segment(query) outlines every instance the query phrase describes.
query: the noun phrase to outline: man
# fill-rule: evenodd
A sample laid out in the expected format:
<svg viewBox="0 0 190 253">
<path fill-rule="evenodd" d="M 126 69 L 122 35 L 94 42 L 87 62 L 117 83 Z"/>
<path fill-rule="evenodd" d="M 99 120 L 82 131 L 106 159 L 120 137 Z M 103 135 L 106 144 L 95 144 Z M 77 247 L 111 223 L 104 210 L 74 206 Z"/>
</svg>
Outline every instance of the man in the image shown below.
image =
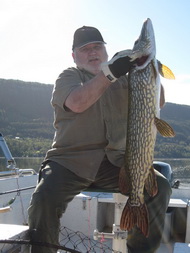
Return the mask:
<svg viewBox="0 0 190 253">
<path fill-rule="evenodd" d="M 118 183 L 119 172 L 124 162 L 125 144 L 127 120 L 127 105 L 128 87 L 126 74 L 133 64 L 127 56 L 125 50 L 115 55 L 112 60 L 107 62 L 108 58 L 103 38 L 101 34 L 96 28 L 84 26 L 75 31 L 73 43 L 73 51 L 72 55 L 77 67 L 64 70 L 60 75 L 54 88 L 51 102 L 54 108 L 55 116 L 54 126 L 56 131 L 52 147 L 47 153 L 45 160 L 40 171 L 39 182 L 33 195 L 29 209 L 29 223 L 31 234 L 31 240 L 34 242 L 46 242 L 54 244 L 58 244 L 59 227 L 59 220 L 66 209 L 68 203 L 79 193 L 90 187 L 102 188 L 106 190 L 119 190 Z M 159 190 L 155 198 L 150 198 L 145 192 L 145 198 L 149 213 L 149 237 L 145 238 L 137 228 L 132 229 L 129 233 L 127 242 L 129 252 L 134 253 L 153 253 L 159 247 L 164 223 L 164 219 L 171 192 L 170 187 L 166 179 L 157 172 L 157 179 Z M 32 246 L 32 253 L 52 253 L 57 251 L 54 249 L 37 246 Z"/>
</svg>

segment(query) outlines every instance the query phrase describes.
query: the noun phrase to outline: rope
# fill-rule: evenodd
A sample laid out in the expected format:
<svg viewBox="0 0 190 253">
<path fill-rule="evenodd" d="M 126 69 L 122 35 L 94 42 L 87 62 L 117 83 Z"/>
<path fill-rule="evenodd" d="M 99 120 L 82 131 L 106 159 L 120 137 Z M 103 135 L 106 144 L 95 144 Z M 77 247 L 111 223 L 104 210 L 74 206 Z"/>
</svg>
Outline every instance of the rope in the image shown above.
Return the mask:
<svg viewBox="0 0 190 253">
<path fill-rule="evenodd" d="M 17 192 L 17 196 L 21 197 L 20 198 L 20 201 L 22 213 L 23 218 L 24 222 L 24 224 L 27 224 L 27 220 L 26 217 L 24 213 L 24 207 L 22 197 L 20 193 L 20 185 L 19 184 L 18 177 L 16 180 L 18 189 L 19 191 Z"/>
<path fill-rule="evenodd" d="M 90 225 L 91 217 L 91 199 L 92 198 L 88 199 L 88 239 L 89 237 L 88 245 L 90 250 L 90 236 L 91 232 L 90 234 L 91 230 L 91 223 Z"/>
<path fill-rule="evenodd" d="M 20 192 L 26 190 L 33 189 L 37 186 L 32 186 L 30 187 L 21 188 L 17 189 L 3 192 L 0 193 L 0 195 L 8 194 L 16 192 Z"/>
</svg>

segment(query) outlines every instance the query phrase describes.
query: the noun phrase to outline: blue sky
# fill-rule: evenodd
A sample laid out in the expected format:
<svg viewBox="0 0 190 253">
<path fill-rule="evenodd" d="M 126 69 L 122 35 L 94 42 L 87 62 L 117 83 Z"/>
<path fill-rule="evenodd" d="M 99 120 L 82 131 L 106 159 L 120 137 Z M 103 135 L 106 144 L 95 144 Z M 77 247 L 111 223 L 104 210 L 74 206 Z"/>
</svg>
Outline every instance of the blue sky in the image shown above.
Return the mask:
<svg viewBox="0 0 190 253">
<path fill-rule="evenodd" d="M 170 81 L 162 79 L 166 94 L 166 101 L 176 103 L 190 105 L 190 43 L 190 0 L 175 1 L 171 0 L 161 0 L 157 1 L 153 0 L 0 0 L 0 78 L 11 79 L 15 79 L 53 84 L 61 71 L 66 68 L 74 65 L 71 55 L 71 50 L 74 31 L 79 27 L 86 25 L 97 27 L 101 32 L 107 44 L 108 53 L 111 58 L 117 51 L 127 49 L 132 47 L 135 39 L 139 36 L 143 21 L 148 17 L 152 20 L 155 33 L 157 49 L 157 57 L 161 62 L 169 67 L 174 73 L 176 77 L 176 81 Z"/>
</svg>

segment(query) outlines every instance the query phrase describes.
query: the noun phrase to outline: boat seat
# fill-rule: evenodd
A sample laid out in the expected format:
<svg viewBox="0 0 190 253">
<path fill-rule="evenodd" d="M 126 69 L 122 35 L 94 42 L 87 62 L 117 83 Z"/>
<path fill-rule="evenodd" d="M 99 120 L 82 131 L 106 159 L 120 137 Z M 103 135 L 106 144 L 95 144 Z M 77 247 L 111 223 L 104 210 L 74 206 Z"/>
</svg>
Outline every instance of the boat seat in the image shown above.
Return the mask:
<svg viewBox="0 0 190 253">
<path fill-rule="evenodd" d="M 7 239 L 18 238 L 21 234 L 26 232 L 27 230 L 28 232 L 29 227 L 25 225 L 6 224 L 0 224 L 0 240 Z"/>
<path fill-rule="evenodd" d="M 173 253 L 183 253 L 181 252 L 185 253 L 189 253 L 190 251 L 190 244 L 186 243 L 175 243 L 174 248 L 174 249 Z"/>
<path fill-rule="evenodd" d="M 109 193 L 121 193 L 119 191 L 113 190 L 109 190 L 102 188 L 97 188 L 93 186 L 91 186 L 84 191 L 85 192 L 100 192 L 104 193 L 102 192 Z"/>
<path fill-rule="evenodd" d="M 28 231 L 29 227 L 24 225 L 6 224 L 0 224 L 0 241 L 2 240 L 13 240 L 24 239 L 22 240 L 28 239 Z M 29 252 L 29 246 L 26 245 L 2 243 L 0 242 L 0 252 L 4 253 L 8 253 L 17 252 L 25 253 Z"/>
</svg>

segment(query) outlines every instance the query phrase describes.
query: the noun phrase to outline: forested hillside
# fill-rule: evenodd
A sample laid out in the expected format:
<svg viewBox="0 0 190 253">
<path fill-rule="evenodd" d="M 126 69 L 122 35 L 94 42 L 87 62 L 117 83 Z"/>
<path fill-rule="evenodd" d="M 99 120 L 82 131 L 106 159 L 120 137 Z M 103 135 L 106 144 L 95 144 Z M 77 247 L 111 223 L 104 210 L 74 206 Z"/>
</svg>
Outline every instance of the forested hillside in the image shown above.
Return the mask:
<svg viewBox="0 0 190 253">
<path fill-rule="evenodd" d="M 44 156 L 47 150 L 51 147 L 52 139 L 54 134 L 53 123 L 53 109 L 50 104 L 50 101 L 53 88 L 53 85 L 49 85 L 37 83 L 26 82 L 15 80 L 8 80 L 0 79 L 0 131 L 3 135 L 6 140 L 11 151 L 14 157 L 28 156 L 31 157 L 37 156 L 40 157 Z M 1 149 L 0 151 L 0 157 L 2 154 Z"/>
<path fill-rule="evenodd" d="M 185 105 L 181 105 L 169 103 L 167 103 L 161 111 L 161 118 L 168 122 L 173 128 L 175 130 L 176 136 L 173 138 L 165 138 L 161 136 L 158 133 L 157 137 L 157 140 L 155 152 L 155 156 L 158 157 L 162 157 L 183 158 L 190 158 L 190 106 Z"/>
<path fill-rule="evenodd" d="M 10 80 L 0 79 L 0 131 L 6 139 L 9 146 L 14 156 L 44 156 L 46 151 L 50 147 L 54 133 L 53 124 L 53 110 L 50 104 L 51 95 L 53 89 L 53 85 L 42 84 L 40 83 L 26 82 L 15 80 Z M 155 152 L 155 157 L 159 158 L 166 157 L 179 158 L 186 157 L 190 157 L 190 106 L 181 105 L 169 103 L 166 103 L 165 107 L 161 110 L 161 118 L 167 121 L 174 129 L 176 133 L 176 137 L 172 138 L 164 138 L 158 134 Z M 2 154 L 0 150 L 0 157 Z"/>
<path fill-rule="evenodd" d="M 50 104 L 51 95 L 52 93 L 53 85 L 48 85 L 37 83 L 33 83 L 14 80 L 8 80 L 0 79 L 0 130 L 4 136 L 8 135 L 13 137 L 17 136 L 22 138 L 29 137 L 34 138 L 38 137 L 45 138 L 52 138 L 53 134 L 53 129 L 52 125 L 53 119 L 53 109 Z"/>
</svg>

